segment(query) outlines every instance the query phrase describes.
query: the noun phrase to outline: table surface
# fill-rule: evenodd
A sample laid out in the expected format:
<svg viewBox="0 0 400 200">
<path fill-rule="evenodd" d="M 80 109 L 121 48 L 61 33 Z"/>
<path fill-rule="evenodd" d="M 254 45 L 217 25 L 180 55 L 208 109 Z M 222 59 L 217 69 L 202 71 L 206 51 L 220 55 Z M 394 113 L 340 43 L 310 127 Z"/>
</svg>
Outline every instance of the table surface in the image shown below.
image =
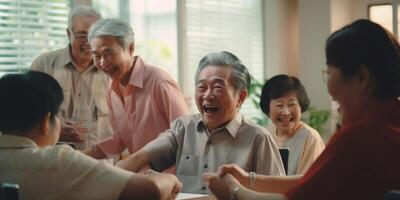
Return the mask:
<svg viewBox="0 0 400 200">
<path fill-rule="evenodd" d="M 199 194 L 182 193 L 180 193 L 177 198 L 177 200 L 217 200 L 215 196 L 211 196 Z"/>
</svg>

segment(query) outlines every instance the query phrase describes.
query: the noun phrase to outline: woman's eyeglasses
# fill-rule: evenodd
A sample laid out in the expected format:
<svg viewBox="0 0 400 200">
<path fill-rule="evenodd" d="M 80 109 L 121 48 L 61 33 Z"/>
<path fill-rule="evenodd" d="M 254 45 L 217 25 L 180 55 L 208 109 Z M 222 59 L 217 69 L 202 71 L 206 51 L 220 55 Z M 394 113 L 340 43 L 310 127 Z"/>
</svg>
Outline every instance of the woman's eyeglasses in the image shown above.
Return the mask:
<svg viewBox="0 0 400 200">
<path fill-rule="evenodd" d="M 327 83 L 328 80 L 330 75 L 327 70 L 323 70 L 321 71 L 322 73 L 322 79 L 324 83 Z"/>
</svg>

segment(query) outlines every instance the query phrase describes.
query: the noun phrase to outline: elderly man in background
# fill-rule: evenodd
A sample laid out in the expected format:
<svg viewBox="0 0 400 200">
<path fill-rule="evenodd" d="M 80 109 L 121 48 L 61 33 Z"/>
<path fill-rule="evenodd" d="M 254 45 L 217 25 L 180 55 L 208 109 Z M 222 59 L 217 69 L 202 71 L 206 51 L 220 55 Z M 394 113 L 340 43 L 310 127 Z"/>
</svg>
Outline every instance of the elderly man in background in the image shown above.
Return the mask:
<svg viewBox="0 0 400 200">
<path fill-rule="evenodd" d="M 87 41 L 88 30 L 92 24 L 101 18 L 100 14 L 90 7 L 84 6 L 78 6 L 69 13 L 67 33 L 69 40 L 69 44 L 66 48 L 46 53 L 40 56 L 33 61 L 31 68 L 38 71 L 44 72 L 54 77 L 62 87 L 65 100 L 61 106 L 60 115 L 62 119 L 62 125 L 60 142 L 73 142 L 78 149 L 87 148 L 101 140 L 112 136 L 112 131 L 108 116 L 108 110 L 105 97 L 106 93 L 104 89 L 109 81 L 109 78 L 100 70 L 95 67 L 92 57 L 91 49 Z"/>
<path fill-rule="evenodd" d="M 177 168 L 176 174 L 183 183 L 183 192 L 192 193 L 210 193 L 202 181 L 202 173 L 207 172 L 215 172 L 219 166 L 229 163 L 234 163 L 249 171 L 266 175 L 285 175 L 284 168 L 277 147 L 268 131 L 246 119 L 238 112 L 247 96 L 250 83 L 250 75 L 247 69 L 236 56 L 231 53 L 223 51 L 209 54 L 201 59 L 195 77 L 195 95 L 197 107 L 201 113 L 179 118 L 171 124 L 171 129 L 165 131 L 156 139 L 134 154 L 119 162 L 118 166 L 131 171 L 137 171 L 142 167 L 148 164 L 154 169 L 161 171 L 175 164 Z"/>
<path fill-rule="evenodd" d="M 95 158 L 102 158 L 120 153 L 127 148 L 130 154 L 134 153 L 148 143 L 158 136 L 160 132 L 170 128 L 170 122 L 179 117 L 189 113 L 185 100 L 177 84 L 168 73 L 160 69 L 147 64 L 138 56 L 134 56 L 134 52 L 135 48 L 133 31 L 129 25 L 122 21 L 117 19 L 104 19 L 95 23 L 90 29 L 88 38 L 92 49 L 95 63 L 97 67 L 105 72 L 112 80 L 107 90 L 107 103 L 110 111 L 111 121 L 114 133 L 112 137 L 96 145 L 92 148 L 85 150 L 85 153 Z"/>
</svg>

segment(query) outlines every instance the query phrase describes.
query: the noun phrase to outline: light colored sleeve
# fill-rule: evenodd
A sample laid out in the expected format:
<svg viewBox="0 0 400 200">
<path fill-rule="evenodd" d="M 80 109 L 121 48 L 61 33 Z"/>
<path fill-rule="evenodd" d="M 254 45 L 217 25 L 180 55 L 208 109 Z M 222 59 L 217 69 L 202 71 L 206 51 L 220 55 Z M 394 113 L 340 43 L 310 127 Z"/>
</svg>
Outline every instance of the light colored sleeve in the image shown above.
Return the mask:
<svg viewBox="0 0 400 200">
<path fill-rule="evenodd" d="M 325 148 L 325 145 L 322 139 L 319 134 L 316 130 L 310 130 L 310 133 L 307 138 L 304 145 L 304 149 L 299 162 L 298 167 L 296 174 L 305 174 L 310 167 L 319 156 Z"/>
<path fill-rule="evenodd" d="M 272 137 L 269 133 L 263 133 L 258 135 L 254 145 L 256 149 L 255 152 L 257 152 L 256 159 L 256 171 L 255 171 L 257 174 L 270 175 L 284 176 L 285 172 L 281 157 L 280 156 L 279 151 Z"/>
<path fill-rule="evenodd" d="M 116 200 L 119 196 L 132 174 L 131 172 L 109 165 L 104 162 L 98 161 L 68 147 L 69 148 L 59 147 L 63 149 L 57 152 L 59 172 L 60 174 L 56 182 L 60 184 L 61 189 L 59 194 L 62 199 L 100 199 Z"/>
<path fill-rule="evenodd" d="M 154 140 L 149 143 L 143 148 L 146 152 L 150 159 L 150 164 L 151 168 L 158 171 L 162 171 L 175 164 L 176 164 L 176 157 L 178 152 L 182 147 L 185 129 L 182 118 L 179 118 L 171 123 L 171 128 L 163 132 Z"/>
<path fill-rule="evenodd" d="M 168 124 L 178 118 L 190 114 L 189 109 L 184 97 L 179 88 L 179 87 L 175 81 L 169 79 L 164 77 L 156 81 L 158 86 L 155 91 L 155 96 L 158 104 L 163 115 L 165 119 L 168 119 Z"/>
<path fill-rule="evenodd" d="M 44 72 L 44 67 L 45 69 L 44 63 L 42 62 L 43 60 L 41 56 L 40 56 L 36 58 L 35 58 L 30 67 L 31 70 L 39 71 Z"/>
</svg>

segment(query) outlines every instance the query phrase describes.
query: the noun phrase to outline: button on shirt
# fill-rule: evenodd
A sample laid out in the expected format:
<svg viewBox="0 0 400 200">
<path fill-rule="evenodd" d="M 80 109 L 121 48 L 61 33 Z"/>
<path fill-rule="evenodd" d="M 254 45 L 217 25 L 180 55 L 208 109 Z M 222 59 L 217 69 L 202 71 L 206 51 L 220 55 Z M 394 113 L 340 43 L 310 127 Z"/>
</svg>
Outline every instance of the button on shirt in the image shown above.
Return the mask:
<svg viewBox="0 0 400 200">
<path fill-rule="evenodd" d="M 25 137 L 9 135 L 0 135 L 0 183 L 14 183 L 19 185 L 19 194 L 21 200 L 41 200 L 45 199 L 50 200 L 92 199 L 105 200 L 116 200 L 119 196 L 129 179 L 132 173 L 109 165 L 89 157 L 65 145 L 55 146 L 49 146 L 42 148 L 38 147 L 33 141 Z"/>
<path fill-rule="evenodd" d="M 177 167 L 176 173 L 178 177 L 183 184 L 182 192 L 191 193 L 210 193 L 202 181 L 202 174 L 205 172 L 216 172 L 221 165 L 233 163 L 238 165 L 247 171 L 253 171 L 259 174 L 270 175 L 285 175 L 284 169 L 279 152 L 271 136 L 267 130 L 245 119 L 239 114 L 230 122 L 226 126 L 216 129 L 210 134 L 200 117 L 202 116 L 198 115 L 187 116 L 179 118 L 171 124 L 171 129 L 164 131 L 159 137 L 148 144 L 144 148 L 150 158 L 150 164 L 152 168 L 161 171 L 176 163 Z"/>
<path fill-rule="evenodd" d="M 107 102 L 110 110 L 111 122 L 114 132 L 113 137 L 106 140 L 97 145 L 102 149 L 102 151 L 108 155 L 113 155 L 121 153 L 126 147 L 131 155 L 149 142 L 154 139 L 163 131 L 170 128 L 170 122 L 179 117 L 188 114 L 189 110 L 183 95 L 180 91 L 176 82 L 164 71 L 158 68 L 146 65 L 140 57 L 136 57 L 136 59 L 129 82 L 126 89 L 128 94 L 124 96 L 122 102 L 120 97 L 116 92 L 115 88 L 119 85 L 115 81 L 110 85 L 107 95 Z"/>
</svg>

